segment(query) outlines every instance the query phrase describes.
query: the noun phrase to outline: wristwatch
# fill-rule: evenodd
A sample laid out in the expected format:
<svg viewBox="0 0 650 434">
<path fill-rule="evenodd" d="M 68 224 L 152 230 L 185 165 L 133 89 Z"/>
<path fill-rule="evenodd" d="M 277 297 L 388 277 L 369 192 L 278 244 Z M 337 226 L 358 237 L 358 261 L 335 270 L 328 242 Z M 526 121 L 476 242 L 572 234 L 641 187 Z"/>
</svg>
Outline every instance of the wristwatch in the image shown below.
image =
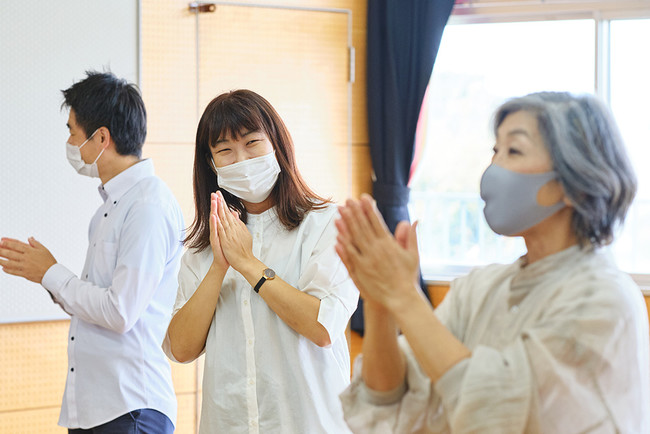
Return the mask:
<svg viewBox="0 0 650 434">
<path fill-rule="evenodd" d="M 262 273 L 262 276 L 253 289 L 256 293 L 259 293 L 259 290 L 266 280 L 273 280 L 276 276 L 274 271 L 270 268 L 265 268 Z"/>
</svg>

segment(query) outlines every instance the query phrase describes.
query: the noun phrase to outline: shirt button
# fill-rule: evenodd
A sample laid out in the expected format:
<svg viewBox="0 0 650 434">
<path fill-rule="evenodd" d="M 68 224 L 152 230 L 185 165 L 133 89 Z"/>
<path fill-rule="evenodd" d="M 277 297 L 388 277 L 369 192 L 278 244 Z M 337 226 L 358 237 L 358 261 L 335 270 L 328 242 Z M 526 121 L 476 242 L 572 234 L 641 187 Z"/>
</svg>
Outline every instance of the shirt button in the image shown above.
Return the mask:
<svg viewBox="0 0 650 434">
<path fill-rule="evenodd" d="M 250 379 L 248 383 L 249 385 L 253 385 L 254 384 L 254 380 L 252 379 Z"/>
<path fill-rule="evenodd" d="M 108 214 L 106 213 L 105 212 L 104 217 L 107 217 Z"/>
<path fill-rule="evenodd" d="M 86 274 L 85 276 L 86 280 L 88 278 L 88 274 Z"/>
<path fill-rule="evenodd" d="M 72 371 L 70 372 L 74 372 L 74 368 L 69 369 Z"/>
<path fill-rule="evenodd" d="M 243 303 L 245 306 L 248 305 L 248 301 L 246 300 L 244 300 Z"/>
<path fill-rule="evenodd" d="M 253 344 L 253 340 L 251 339 L 249 339 L 248 342 L 249 345 L 252 345 Z"/>
<path fill-rule="evenodd" d="M 74 341 L 74 336 L 73 337 L 72 335 L 71 340 Z"/>
</svg>

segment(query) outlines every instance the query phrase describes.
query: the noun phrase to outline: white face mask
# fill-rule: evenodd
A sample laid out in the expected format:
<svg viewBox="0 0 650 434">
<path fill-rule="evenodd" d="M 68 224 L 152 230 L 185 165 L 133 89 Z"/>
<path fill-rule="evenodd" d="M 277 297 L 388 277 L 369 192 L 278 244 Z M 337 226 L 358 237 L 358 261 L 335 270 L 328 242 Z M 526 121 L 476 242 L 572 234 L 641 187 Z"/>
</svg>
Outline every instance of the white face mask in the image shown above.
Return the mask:
<svg viewBox="0 0 650 434">
<path fill-rule="evenodd" d="M 281 170 L 273 151 L 263 156 L 250 159 L 235 163 L 222 167 L 216 167 L 212 158 L 212 164 L 217 174 L 217 182 L 219 186 L 235 196 L 249 203 L 259 203 L 267 199 L 276 183 Z"/>
<path fill-rule="evenodd" d="M 93 137 L 98 130 L 95 130 L 91 136 L 78 147 L 70 144 L 71 143 L 66 143 L 66 155 L 69 162 L 72 166 L 79 174 L 95 178 L 99 177 L 98 167 L 96 163 L 101 156 L 105 149 L 104 147 L 92 164 L 89 164 L 84 161 L 81 155 L 80 149 Z"/>
</svg>

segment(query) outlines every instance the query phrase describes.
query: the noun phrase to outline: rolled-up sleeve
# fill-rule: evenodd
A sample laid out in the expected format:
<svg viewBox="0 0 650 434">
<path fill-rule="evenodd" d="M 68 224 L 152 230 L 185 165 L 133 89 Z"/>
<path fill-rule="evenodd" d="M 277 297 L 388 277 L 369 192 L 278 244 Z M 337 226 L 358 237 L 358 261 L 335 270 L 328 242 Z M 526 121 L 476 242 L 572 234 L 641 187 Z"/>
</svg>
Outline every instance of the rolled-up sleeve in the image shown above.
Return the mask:
<svg viewBox="0 0 650 434">
<path fill-rule="evenodd" d="M 344 336 L 344 332 L 350 318 L 357 306 L 359 294 L 342 262 L 336 253 L 334 246 L 336 242 L 336 229 L 334 223 L 335 212 L 331 212 L 330 217 L 322 231 L 307 259 L 297 285 L 297 288 L 321 300 L 318 315 L 318 321 L 328 332 L 332 342 L 340 336 Z"/>
</svg>

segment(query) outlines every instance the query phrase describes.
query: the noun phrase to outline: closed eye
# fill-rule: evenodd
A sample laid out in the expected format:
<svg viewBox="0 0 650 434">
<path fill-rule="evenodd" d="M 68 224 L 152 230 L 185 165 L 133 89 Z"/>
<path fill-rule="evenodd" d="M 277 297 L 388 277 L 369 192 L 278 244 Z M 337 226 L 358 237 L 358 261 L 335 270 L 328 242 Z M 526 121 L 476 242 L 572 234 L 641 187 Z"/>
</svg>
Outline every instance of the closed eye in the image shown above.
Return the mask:
<svg viewBox="0 0 650 434">
<path fill-rule="evenodd" d="M 247 146 L 254 145 L 260 142 L 260 140 L 258 139 L 255 139 L 251 140 L 247 142 Z"/>
</svg>

